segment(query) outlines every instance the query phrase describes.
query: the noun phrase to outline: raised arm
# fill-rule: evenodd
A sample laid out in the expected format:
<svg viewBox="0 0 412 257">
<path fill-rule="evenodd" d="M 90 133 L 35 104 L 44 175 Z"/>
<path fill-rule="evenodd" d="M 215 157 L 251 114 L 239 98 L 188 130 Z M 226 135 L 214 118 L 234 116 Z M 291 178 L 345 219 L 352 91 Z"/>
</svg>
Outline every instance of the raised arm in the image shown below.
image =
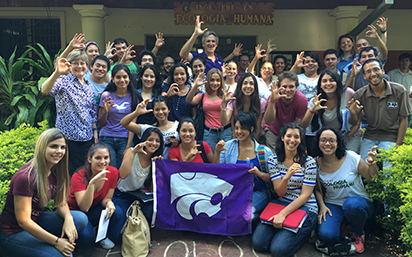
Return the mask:
<svg viewBox="0 0 412 257">
<path fill-rule="evenodd" d="M 112 100 L 111 99 L 110 95 L 109 97 L 106 97 L 103 99 L 100 100 L 103 101 L 103 107 L 99 107 L 99 112 L 98 123 L 100 127 L 104 127 L 106 125 L 107 119 L 108 114 L 110 110 L 115 104 L 116 103 Z"/>
<path fill-rule="evenodd" d="M 52 89 L 54 85 L 54 84 L 59 76 L 66 73 L 70 71 L 70 65 L 65 58 L 61 58 L 59 57 L 56 59 L 55 70 L 52 74 L 42 85 L 41 89 L 42 93 L 46 94 L 50 92 Z"/>
<path fill-rule="evenodd" d="M 151 110 L 146 109 L 147 104 L 150 100 L 151 99 L 146 99 L 137 105 L 136 109 L 131 113 L 127 115 L 122 119 L 120 123 L 123 127 L 137 135 L 141 135 L 141 126 L 135 122 L 137 117 L 144 114 L 154 111 L 150 109 Z"/>
<path fill-rule="evenodd" d="M 179 54 L 182 59 L 186 59 L 190 61 L 193 57 L 190 51 L 192 48 L 198 36 L 201 35 L 207 31 L 209 29 L 205 28 L 203 31 L 201 28 L 202 23 L 203 25 L 203 21 L 200 21 L 200 15 L 197 15 L 196 18 L 195 24 L 195 28 L 193 33 L 189 39 L 183 46 L 181 49 Z"/>
<path fill-rule="evenodd" d="M 377 151 L 378 146 L 373 146 L 369 152 L 366 159 L 366 163 L 364 160 L 360 159 L 358 166 L 358 171 L 360 175 L 369 181 L 372 181 L 375 175 L 377 175 L 379 172 L 378 168 L 376 164 L 377 163 L 376 158 L 377 154 L 376 149 Z"/>
<path fill-rule="evenodd" d="M 350 76 L 349 76 L 345 85 L 347 87 L 354 89 L 355 83 L 355 79 L 356 77 L 359 73 L 361 69 L 362 68 L 357 66 L 361 64 L 358 61 L 358 57 L 357 57 L 353 60 L 352 67 L 352 68 Z"/>
<path fill-rule="evenodd" d="M 146 142 L 142 142 L 137 145 L 133 148 L 126 148 L 125 152 L 121 166 L 119 169 L 119 177 L 122 179 L 126 179 L 130 173 L 132 168 L 135 156 L 137 154 L 140 152 L 146 153 L 143 149 L 146 145 Z"/>
<path fill-rule="evenodd" d="M 214 157 L 213 159 L 213 163 L 220 163 L 220 155 L 222 151 L 226 151 L 229 149 L 225 148 L 225 144 L 226 144 L 224 140 L 221 140 L 216 144 Z"/>
<path fill-rule="evenodd" d="M 312 107 L 307 109 L 306 113 L 300 124 L 303 128 L 307 128 L 310 124 L 314 116 L 319 110 L 328 108 L 326 106 L 322 106 L 320 103 L 328 101 L 325 99 L 320 99 L 321 94 L 317 95 L 312 99 L 313 106 Z"/>
<path fill-rule="evenodd" d="M 85 38 L 84 34 L 80 33 L 76 33 L 72 39 L 69 44 L 65 49 L 60 55 L 59 57 L 62 58 L 66 58 L 70 52 L 74 50 L 75 49 L 84 49 L 86 45 L 82 44 L 86 41 Z"/>
<path fill-rule="evenodd" d="M 254 69 L 257 63 L 257 61 L 263 57 L 267 56 L 266 55 L 265 53 L 266 53 L 264 49 L 261 49 L 262 45 L 263 44 L 258 44 L 255 48 L 255 56 L 250 63 L 247 69 L 248 72 L 254 74 Z"/>
<path fill-rule="evenodd" d="M 379 50 L 379 58 L 383 61 L 385 61 L 387 58 L 388 54 L 388 50 L 386 45 L 382 40 L 378 34 L 377 31 L 376 27 L 373 25 L 368 25 L 369 29 L 366 33 L 366 37 L 372 38 L 376 40 L 377 46 Z"/>
<path fill-rule="evenodd" d="M 202 94 L 195 95 L 201 85 L 203 85 L 207 82 L 202 80 L 205 78 L 205 73 L 200 73 L 196 78 L 193 86 L 190 90 L 186 97 L 186 101 L 188 104 L 195 105 L 199 104 L 202 98 Z"/>
<path fill-rule="evenodd" d="M 297 54 L 296 59 L 294 64 L 291 68 L 290 71 L 294 72 L 294 74 L 295 72 L 296 74 L 299 69 L 304 67 L 305 66 L 304 61 L 305 58 L 303 57 L 304 55 L 304 51 L 303 51 L 299 54 Z"/>
<path fill-rule="evenodd" d="M 78 206 L 79 206 L 80 210 L 84 212 L 88 212 L 93 202 L 95 189 L 95 184 L 100 182 L 103 181 L 107 181 L 106 174 L 110 172 L 108 170 L 104 170 L 100 172 L 89 181 L 88 185 L 86 190 L 79 191 L 74 193 L 75 198 Z"/>
<path fill-rule="evenodd" d="M 222 126 L 226 126 L 230 121 L 232 116 L 232 110 L 227 110 L 227 105 L 230 100 L 234 100 L 237 98 L 233 97 L 230 97 L 229 94 L 229 88 L 227 88 L 224 92 L 222 99 L 221 106 L 220 117 Z"/>
<path fill-rule="evenodd" d="M 360 118 L 361 120 L 361 111 L 363 108 L 359 101 L 353 98 L 347 103 L 346 108 L 350 110 L 349 122 L 352 124 L 357 124 L 359 120 Z"/>
<path fill-rule="evenodd" d="M 384 44 L 386 45 L 387 43 L 387 35 L 388 37 L 387 26 L 388 18 L 382 17 L 380 17 L 377 21 L 377 23 L 376 23 L 380 30 L 381 34 L 381 38 Z"/>
<path fill-rule="evenodd" d="M 264 59 L 266 61 L 270 61 L 269 58 L 269 54 L 273 51 L 277 49 L 276 44 L 271 43 L 273 42 L 273 39 L 269 39 L 267 45 L 267 53 Z"/>
<path fill-rule="evenodd" d="M 159 32 L 158 34 L 155 34 L 156 38 L 155 44 L 153 50 L 152 48 L 152 52 L 156 57 L 157 55 L 157 54 L 160 48 L 164 45 L 165 45 L 165 41 L 163 37 L 163 33 Z"/>
<path fill-rule="evenodd" d="M 233 58 L 238 56 L 240 55 L 242 50 L 243 50 L 243 44 L 241 43 L 237 44 L 236 42 L 235 45 L 234 49 L 231 54 L 229 54 L 226 58 L 222 59 L 226 62 L 233 59 Z"/>
<path fill-rule="evenodd" d="M 136 57 L 136 52 L 134 49 L 133 51 L 134 45 L 129 45 L 126 49 L 125 53 L 124 54 L 120 60 L 118 60 L 118 63 L 121 64 L 125 64 L 132 59 Z"/>
<path fill-rule="evenodd" d="M 274 120 L 275 122 L 276 114 L 275 105 L 276 101 L 287 96 L 284 94 L 282 94 L 283 89 L 279 89 L 278 86 L 278 81 L 277 81 L 271 85 L 271 95 L 269 99 L 268 98 L 268 103 L 264 117 L 265 123 L 269 125 L 273 124 Z"/>
</svg>

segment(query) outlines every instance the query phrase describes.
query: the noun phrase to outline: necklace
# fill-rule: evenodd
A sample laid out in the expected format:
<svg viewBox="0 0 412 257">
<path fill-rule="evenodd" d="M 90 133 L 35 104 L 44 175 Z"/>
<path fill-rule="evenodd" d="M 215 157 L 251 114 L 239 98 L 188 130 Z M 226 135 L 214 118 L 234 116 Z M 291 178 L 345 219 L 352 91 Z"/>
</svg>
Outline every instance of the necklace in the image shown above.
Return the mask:
<svg viewBox="0 0 412 257">
<path fill-rule="evenodd" d="M 178 97 L 176 108 L 176 112 L 179 108 L 180 100 L 181 96 L 177 95 Z"/>
</svg>

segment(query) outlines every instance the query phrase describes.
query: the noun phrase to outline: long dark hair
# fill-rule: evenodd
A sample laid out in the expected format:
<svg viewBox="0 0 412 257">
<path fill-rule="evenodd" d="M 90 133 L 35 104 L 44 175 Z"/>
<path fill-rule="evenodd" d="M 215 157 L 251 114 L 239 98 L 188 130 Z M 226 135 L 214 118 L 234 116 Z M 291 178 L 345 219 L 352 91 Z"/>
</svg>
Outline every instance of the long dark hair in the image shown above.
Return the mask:
<svg viewBox="0 0 412 257">
<path fill-rule="evenodd" d="M 111 73 L 112 77 L 116 75 L 118 71 L 122 70 L 126 72 L 129 78 L 129 83 L 127 87 L 127 89 L 131 96 L 132 103 L 131 108 L 132 111 L 135 110 L 138 103 L 138 93 L 135 88 L 131 74 L 130 70 L 127 66 L 122 64 L 115 65 Z M 112 79 L 107 86 L 104 91 L 113 92 L 115 92 L 117 88 Z"/>
<path fill-rule="evenodd" d="M 341 99 L 343 94 L 346 93 L 347 88 L 343 86 L 342 82 L 339 76 L 335 70 L 329 69 L 325 69 L 327 70 L 322 71 L 319 77 L 317 85 L 317 94 L 321 94 L 321 99 L 328 99 L 327 95 L 321 87 L 322 79 L 325 74 L 326 74 L 330 75 L 337 85 L 335 92 L 335 94 L 337 98 L 337 108 L 336 112 L 337 116 L 337 119 L 341 125 L 342 127 L 343 122 L 341 112 L 340 113 Z M 312 131 L 314 131 L 318 130 L 320 126 L 319 123 L 319 119 L 320 119 L 322 126 L 324 123 L 324 119 L 323 115 L 325 111 L 325 109 L 320 109 L 317 115 L 316 113 L 311 121 Z M 323 105 L 326 103 L 324 102 L 321 104 Z"/>
<path fill-rule="evenodd" d="M 249 135 L 250 138 L 253 138 L 253 134 L 256 130 L 257 126 L 257 119 L 255 114 L 251 112 L 241 112 L 237 114 L 234 119 L 234 123 L 235 125 L 238 120 L 243 129 L 248 130 L 250 134 Z"/>
<path fill-rule="evenodd" d="M 338 129 L 331 127 L 322 127 L 318 132 L 317 130 L 315 143 L 312 147 L 312 149 L 315 157 L 316 156 L 322 157 L 324 153 L 320 150 L 319 145 L 320 136 L 324 131 L 329 130 L 333 132 L 336 136 L 337 140 L 337 148 L 335 152 L 336 158 L 340 159 L 346 155 L 346 147 L 341 133 Z"/>
<path fill-rule="evenodd" d="M 242 86 L 245 79 L 249 77 L 252 77 L 254 84 L 254 91 L 250 97 L 250 108 L 249 112 L 255 113 L 256 117 L 259 117 L 260 113 L 260 107 L 261 109 L 260 103 L 258 87 L 258 84 L 256 78 L 253 74 L 249 73 L 244 73 L 239 79 L 236 86 L 235 95 L 236 99 L 231 101 L 235 101 L 236 105 L 236 109 L 238 113 L 245 111 L 244 108 L 244 102 L 243 97 L 245 96 L 242 91 Z"/>
<path fill-rule="evenodd" d="M 155 104 L 158 103 L 164 102 L 167 107 L 169 110 L 169 115 L 172 108 L 172 104 L 171 101 L 167 101 L 169 100 L 165 97 L 161 95 L 157 95 L 153 100 L 153 111 L 155 108 Z M 157 127 L 159 123 L 157 119 L 153 114 L 154 120 L 152 124 L 158 123 L 156 125 Z"/>
<path fill-rule="evenodd" d="M 190 117 L 182 117 L 179 121 L 178 128 L 177 126 L 177 131 L 179 134 L 180 137 L 180 131 L 183 123 L 189 123 L 193 125 L 194 127 L 195 133 L 195 137 L 196 139 L 197 130 L 197 126 L 195 121 Z"/>
<path fill-rule="evenodd" d="M 100 142 L 98 143 L 94 143 L 89 149 L 87 153 L 87 156 L 88 158 L 92 158 L 96 152 L 96 151 L 101 149 L 105 149 L 108 151 L 110 159 L 111 159 L 110 152 L 110 150 L 107 144 Z M 80 172 L 81 169 L 86 168 L 86 171 L 84 171 L 85 175 L 85 178 L 87 182 L 90 182 L 90 180 L 92 176 L 91 164 L 87 159 L 84 166 L 80 168 L 79 169 L 77 172 Z"/>
<path fill-rule="evenodd" d="M 300 137 L 300 141 L 301 141 L 297 149 L 297 152 L 293 159 L 294 163 L 298 163 L 302 166 L 303 166 L 305 165 L 307 156 L 305 148 L 304 132 L 301 126 L 294 122 L 292 123 L 288 123 L 283 126 L 280 130 L 279 136 L 276 143 L 275 151 L 277 158 L 278 162 L 284 162 L 286 158 L 285 148 L 284 143 L 282 139 L 285 135 L 288 129 L 298 129 L 299 131 Z"/>
<path fill-rule="evenodd" d="M 184 68 L 186 76 L 186 80 L 185 82 L 186 86 L 188 84 L 189 76 L 188 70 L 186 65 L 183 63 L 179 62 L 172 66 L 169 72 L 168 82 L 169 80 L 170 84 L 175 83 L 174 78 L 174 72 L 176 68 L 180 67 Z"/>
<path fill-rule="evenodd" d="M 162 155 L 163 151 L 164 140 L 163 139 L 163 135 L 159 129 L 155 127 L 151 127 L 146 129 L 141 138 L 141 142 L 145 142 L 149 137 L 150 135 L 154 133 L 158 135 L 160 140 L 160 145 L 158 149 L 152 154 L 152 157 L 158 156 Z M 144 149 L 145 151 L 145 148 Z"/>
<path fill-rule="evenodd" d="M 155 66 L 151 65 L 147 65 L 143 67 L 139 73 L 139 78 L 137 81 L 137 89 L 139 89 L 143 88 L 143 85 L 142 78 L 144 74 L 147 69 L 151 69 L 154 73 L 155 77 L 155 82 L 152 91 L 152 96 L 155 97 L 161 94 L 162 84 L 162 80 L 160 75 Z M 143 100 L 140 94 L 138 94 L 139 100 L 139 101 L 143 101 Z"/>
</svg>

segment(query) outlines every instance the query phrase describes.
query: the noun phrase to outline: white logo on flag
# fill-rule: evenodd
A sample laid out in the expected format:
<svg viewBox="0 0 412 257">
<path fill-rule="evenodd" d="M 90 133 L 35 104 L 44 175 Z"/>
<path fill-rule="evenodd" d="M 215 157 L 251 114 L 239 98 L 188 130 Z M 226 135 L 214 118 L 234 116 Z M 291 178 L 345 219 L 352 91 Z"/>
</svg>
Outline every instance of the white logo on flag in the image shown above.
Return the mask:
<svg viewBox="0 0 412 257">
<path fill-rule="evenodd" d="M 176 208 L 177 212 L 184 218 L 190 220 L 194 219 L 190 213 L 191 206 L 194 205 L 195 214 L 205 213 L 209 217 L 211 217 L 220 211 L 221 207 L 221 203 L 231 192 L 233 188 L 233 185 L 219 178 L 215 175 L 199 172 L 186 172 L 182 173 L 176 173 L 171 176 L 170 184 L 171 192 L 171 204 L 177 199 Z"/>
</svg>

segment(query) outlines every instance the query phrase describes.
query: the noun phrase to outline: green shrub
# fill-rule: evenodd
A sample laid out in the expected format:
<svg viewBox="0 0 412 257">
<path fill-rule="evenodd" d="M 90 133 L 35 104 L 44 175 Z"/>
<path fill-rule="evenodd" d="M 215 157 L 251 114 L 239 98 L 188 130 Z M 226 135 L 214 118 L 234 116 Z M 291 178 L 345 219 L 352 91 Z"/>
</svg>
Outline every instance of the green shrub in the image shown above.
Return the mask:
<svg viewBox="0 0 412 257">
<path fill-rule="evenodd" d="M 47 121 L 43 121 L 38 124 L 39 128 L 32 127 L 25 124 L 20 125 L 18 128 L 7 131 L 0 132 L 0 212 L 2 211 L 6 200 L 6 195 L 10 181 L 13 176 L 18 170 L 21 167 L 27 163 L 33 156 L 37 139 L 42 132 L 47 129 Z"/>
<path fill-rule="evenodd" d="M 412 130 L 408 128 L 403 146 L 389 150 L 382 151 L 378 156 L 383 160 L 389 161 L 392 166 L 381 171 L 375 179 L 375 183 L 368 183 L 367 188 L 370 196 L 374 199 L 382 203 L 387 204 L 388 210 L 383 214 L 377 217 L 379 222 L 383 228 L 389 231 L 402 242 L 401 247 L 409 257 L 412 253 Z"/>
</svg>

